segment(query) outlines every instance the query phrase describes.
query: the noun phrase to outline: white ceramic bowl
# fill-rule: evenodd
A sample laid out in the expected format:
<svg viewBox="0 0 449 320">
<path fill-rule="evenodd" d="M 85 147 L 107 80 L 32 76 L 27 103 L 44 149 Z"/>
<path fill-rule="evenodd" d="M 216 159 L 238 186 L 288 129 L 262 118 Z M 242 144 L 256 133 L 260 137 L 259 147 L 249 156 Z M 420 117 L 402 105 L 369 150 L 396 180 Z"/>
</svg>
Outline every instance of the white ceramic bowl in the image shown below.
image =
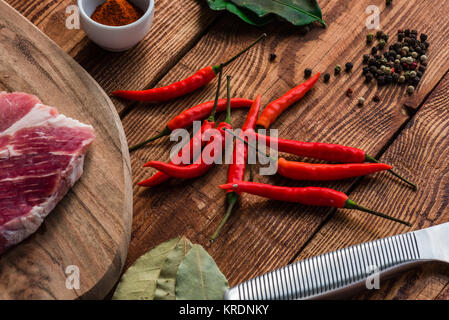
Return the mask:
<svg viewBox="0 0 449 320">
<path fill-rule="evenodd" d="M 152 24 L 154 16 L 154 0 L 130 0 L 133 4 L 142 10 L 144 14 L 141 18 L 133 23 L 123 26 L 109 26 L 98 23 L 90 18 L 97 7 L 105 2 L 105 0 L 78 0 L 78 4 L 80 15 L 81 26 L 91 40 L 104 49 L 111 51 L 124 51 L 134 46 L 144 38 L 148 33 Z"/>
</svg>

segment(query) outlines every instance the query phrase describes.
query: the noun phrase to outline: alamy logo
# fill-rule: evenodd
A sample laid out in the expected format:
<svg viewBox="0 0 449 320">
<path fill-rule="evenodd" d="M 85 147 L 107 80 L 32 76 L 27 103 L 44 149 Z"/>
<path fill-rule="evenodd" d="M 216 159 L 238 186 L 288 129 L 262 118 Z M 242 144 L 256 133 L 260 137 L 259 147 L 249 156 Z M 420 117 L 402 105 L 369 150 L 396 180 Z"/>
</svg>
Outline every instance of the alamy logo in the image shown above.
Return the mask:
<svg viewBox="0 0 449 320">
<path fill-rule="evenodd" d="M 74 29 L 80 29 L 80 22 L 79 9 L 77 5 L 69 5 L 66 9 L 66 15 L 68 15 L 66 19 L 66 23 L 65 24 L 67 29 L 71 30 Z"/>
<path fill-rule="evenodd" d="M 368 266 L 366 271 L 368 275 L 368 276 L 365 283 L 368 290 L 379 289 L 380 289 L 380 272 L 378 267 L 373 265 L 369 265 L 371 266 Z"/>
<path fill-rule="evenodd" d="M 365 13 L 370 15 L 366 18 L 366 28 L 369 30 L 375 29 L 379 29 L 380 27 L 380 8 L 374 5 L 371 5 L 366 8 Z"/>
<path fill-rule="evenodd" d="M 79 290 L 80 288 L 80 271 L 78 266 L 72 265 L 68 265 L 65 270 L 65 274 L 67 275 L 66 282 L 65 284 L 67 289 L 72 290 L 74 289 Z"/>
<path fill-rule="evenodd" d="M 220 130 L 216 129 L 209 129 L 201 133 L 201 121 L 194 121 L 193 126 L 194 138 L 191 137 L 189 131 L 182 129 L 177 129 L 172 132 L 169 140 L 177 142 L 172 148 L 170 152 L 170 159 L 172 163 L 177 165 L 182 164 L 186 165 L 203 163 L 208 165 L 213 164 L 258 164 L 262 165 L 259 170 L 259 175 L 274 175 L 277 171 L 278 145 L 278 130 L 274 129 L 267 130 L 263 129 L 257 131 L 257 135 L 254 130 L 248 130 L 244 132 L 240 129 L 233 130 L 229 129 Z M 246 162 L 244 157 L 245 151 L 245 142 L 247 145 L 247 157 Z M 192 139 L 194 141 L 190 148 L 186 147 Z M 236 156 L 234 159 L 234 141 L 235 143 Z M 270 139 L 265 138 L 268 132 Z M 199 136 L 195 133 L 200 132 Z"/>
</svg>

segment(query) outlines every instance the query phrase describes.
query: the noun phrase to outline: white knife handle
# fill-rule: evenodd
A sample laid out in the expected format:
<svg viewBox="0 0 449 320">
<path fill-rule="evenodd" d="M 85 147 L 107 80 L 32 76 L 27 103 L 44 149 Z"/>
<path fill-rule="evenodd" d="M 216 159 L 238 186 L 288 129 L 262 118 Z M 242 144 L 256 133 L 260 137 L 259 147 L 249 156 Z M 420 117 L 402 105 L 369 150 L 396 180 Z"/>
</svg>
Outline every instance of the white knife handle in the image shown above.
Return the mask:
<svg viewBox="0 0 449 320">
<path fill-rule="evenodd" d="M 308 299 L 328 296 L 334 292 L 340 292 L 357 285 L 363 285 L 368 277 L 376 270 L 382 274 L 420 262 L 420 255 L 416 238 L 413 232 L 399 235 L 353 246 L 300 261 L 240 284 L 226 292 L 225 299 L 230 300 L 273 300 L 296 299 Z"/>
</svg>

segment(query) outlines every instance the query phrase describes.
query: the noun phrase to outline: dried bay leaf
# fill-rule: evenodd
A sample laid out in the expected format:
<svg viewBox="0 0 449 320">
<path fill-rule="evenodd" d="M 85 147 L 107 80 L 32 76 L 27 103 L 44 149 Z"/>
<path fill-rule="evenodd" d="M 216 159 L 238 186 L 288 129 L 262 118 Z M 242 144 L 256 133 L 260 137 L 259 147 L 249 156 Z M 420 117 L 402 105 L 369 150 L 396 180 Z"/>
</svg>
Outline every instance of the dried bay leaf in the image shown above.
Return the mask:
<svg viewBox="0 0 449 320">
<path fill-rule="evenodd" d="M 168 255 L 180 241 L 180 237 L 178 237 L 161 244 L 140 257 L 136 261 L 125 273 L 122 277 L 113 297 L 114 300 L 153 300 L 156 289 L 157 281 L 162 267 Z"/>
<path fill-rule="evenodd" d="M 227 280 L 218 267 L 210 255 L 199 245 L 193 245 L 178 268 L 178 271 L 176 281 L 176 300 L 222 300 L 224 297 L 224 293 L 229 286 Z"/>
<path fill-rule="evenodd" d="M 179 266 L 182 262 L 192 246 L 191 242 L 183 236 L 176 246 L 168 255 L 163 265 L 157 281 L 156 289 L 154 299 L 157 300 L 176 300 L 176 294 L 175 287 L 177 274 Z"/>
</svg>

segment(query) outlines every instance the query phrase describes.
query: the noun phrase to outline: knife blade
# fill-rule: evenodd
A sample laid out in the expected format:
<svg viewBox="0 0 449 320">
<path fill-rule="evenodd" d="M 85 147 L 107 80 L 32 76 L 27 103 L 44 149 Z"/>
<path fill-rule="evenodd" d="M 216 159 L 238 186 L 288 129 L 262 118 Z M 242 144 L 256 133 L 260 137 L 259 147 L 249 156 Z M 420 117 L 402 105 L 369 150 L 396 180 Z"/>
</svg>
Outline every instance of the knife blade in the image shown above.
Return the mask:
<svg viewBox="0 0 449 320">
<path fill-rule="evenodd" d="M 303 260 L 289 265 L 242 283 L 228 290 L 225 294 L 225 300 L 271 300 L 331 298 L 340 295 L 344 295 L 366 285 L 366 281 L 375 271 L 381 276 L 386 277 L 416 265 L 430 261 L 440 261 L 449 263 L 449 222 L 432 227 L 356 245 Z"/>
</svg>

